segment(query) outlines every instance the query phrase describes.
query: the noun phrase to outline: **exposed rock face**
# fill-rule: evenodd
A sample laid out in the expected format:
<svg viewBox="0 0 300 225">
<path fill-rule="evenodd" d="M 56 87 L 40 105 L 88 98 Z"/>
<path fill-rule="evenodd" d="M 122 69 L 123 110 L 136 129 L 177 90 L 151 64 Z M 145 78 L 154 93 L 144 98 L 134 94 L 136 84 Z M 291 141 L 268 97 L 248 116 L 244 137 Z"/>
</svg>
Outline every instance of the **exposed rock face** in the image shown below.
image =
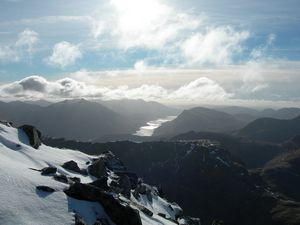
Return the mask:
<svg viewBox="0 0 300 225">
<path fill-rule="evenodd" d="M 47 192 L 51 192 L 49 193 L 55 192 L 55 189 L 54 189 L 50 187 L 41 185 L 42 186 L 37 186 L 36 189 L 40 191 Z"/>
<path fill-rule="evenodd" d="M 114 221 L 118 225 L 142 225 L 142 223 L 138 212 L 127 205 L 123 205 L 111 195 L 94 186 L 88 184 L 74 183 L 64 192 L 69 196 L 80 200 L 84 200 L 98 202 L 103 206 L 106 212 L 113 222 Z"/>
<path fill-rule="evenodd" d="M 57 172 L 57 168 L 53 167 L 46 167 L 41 170 L 41 175 L 48 175 L 55 174 Z"/>
<path fill-rule="evenodd" d="M 69 179 L 74 182 L 79 182 L 80 184 L 81 180 L 79 177 L 70 177 Z"/>
<path fill-rule="evenodd" d="M 129 177 L 126 175 L 124 175 L 120 177 L 118 182 L 120 189 L 120 193 L 121 193 L 128 198 L 130 198 L 131 192 L 131 183 Z"/>
<path fill-rule="evenodd" d="M 75 214 L 75 225 L 87 225 L 85 221 L 77 214 Z"/>
<path fill-rule="evenodd" d="M 89 166 L 88 165 L 88 170 L 89 174 L 98 178 L 100 178 L 106 174 L 106 170 L 105 161 L 103 158 L 100 158 L 95 161 Z"/>
<path fill-rule="evenodd" d="M 0 120 L 0 123 L 5 125 L 9 127 L 12 127 L 14 125 L 12 124 L 14 123 L 3 120 Z"/>
<path fill-rule="evenodd" d="M 66 162 L 61 166 L 64 168 L 71 171 L 85 175 L 87 175 L 87 174 L 86 170 L 82 169 L 80 169 L 78 165 L 75 161 L 71 160 L 71 161 Z"/>
<path fill-rule="evenodd" d="M 61 174 L 59 175 L 55 175 L 53 178 L 58 181 L 64 183 L 68 183 L 69 180 L 68 179 L 66 175 Z"/>
<path fill-rule="evenodd" d="M 107 177 L 102 177 L 100 178 L 95 181 L 89 184 L 92 185 L 101 189 L 105 191 L 108 191 L 109 189 L 109 187 L 107 183 L 108 179 Z"/>
<path fill-rule="evenodd" d="M 33 126 L 29 125 L 23 125 L 19 127 L 19 128 L 25 132 L 29 139 L 30 144 L 33 148 L 38 149 L 41 144 L 41 132 Z"/>
</svg>

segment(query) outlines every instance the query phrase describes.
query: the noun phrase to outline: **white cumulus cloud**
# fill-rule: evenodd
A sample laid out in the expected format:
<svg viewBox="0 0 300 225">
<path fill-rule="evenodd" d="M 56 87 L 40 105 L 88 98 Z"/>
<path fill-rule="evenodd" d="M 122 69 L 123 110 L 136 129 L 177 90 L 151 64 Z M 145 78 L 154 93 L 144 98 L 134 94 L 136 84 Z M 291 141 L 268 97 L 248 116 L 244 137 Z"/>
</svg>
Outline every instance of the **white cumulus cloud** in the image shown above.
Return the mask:
<svg viewBox="0 0 300 225">
<path fill-rule="evenodd" d="M 78 59 L 82 57 L 82 54 L 78 46 L 65 41 L 57 43 L 56 43 L 53 48 L 53 50 L 52 54 L 47 60 L 48 64 L 54 66 L 60 67 L 63 68 L 70 65 L 74 64 L 76 61 Z"/>
<path fill-rule="evenodd" d="M 169 95 L 169 98 L 174 99 L 186 100 L 190 101 L 195 100 L 222 100 L 227 99 L 233 96 L 232 94 L 226 92 L 219 84 L 212 80 L 205 77 L 201 77 L 189 83 L 184 85 L 177 90 L 173 92 Z"/>
<path fill-rule="evenodd" d="M 38 37 L 38 33 L 34 31 L 29 29 L 25 29 L 25 30 L 19 33 L 18 35 L 18 39 L 13 43 L 1 46 L 0 44 L 0 62 L 5 62 L 3 63 L 12 62 L 18 62 L 22 60 L 27 58 L 31 59 L 33 55 L 34 51 L 34 45 L 38 42 L 39 38 Z"/>
<path fill-rule="evenodd" d="M 234 55 L 242 51 L 242 42 L 249 37 L 249 32 L 245 31 L 235 31 L 232 27 L 222 27 L 212 28 L 205 32 L 198 32 L 186 39 L 183 43 L 181 47 L 183 55 L 187 60 L 187 64 L 196 64 L 200 65 L 205 64 L 209 64 L 224 65 L 230 63 Z"/>
<path fill-rule="evenodd" d="M 229 99 L 232 95 L 228 93 L 218 84 L 216 82 L 204 77 L 198 79 L 180 87 L 175 90 L 169 90 L 159 85 L 152 85 L 144 84 L 140 86 L 131 88 L 127 86 L 120 86 L 115 88 L 103 86 L 88 85 L 88 84 L 69 78 L 65 78 L 54 81 L 49 81 L 40 76 L 30 76 L 21 80 L 0 86 L 0 97 L 5 98 L 5 97 L 16 98 L 20 97 L 27 98 L 78 98 L 82 97 L 91 98 L 98 98 L 106 100 L 113 99 L 138 99 L 164 101 L 168 100 L 175 101 L 199 101 L 220 100 Z"/>
</svg>

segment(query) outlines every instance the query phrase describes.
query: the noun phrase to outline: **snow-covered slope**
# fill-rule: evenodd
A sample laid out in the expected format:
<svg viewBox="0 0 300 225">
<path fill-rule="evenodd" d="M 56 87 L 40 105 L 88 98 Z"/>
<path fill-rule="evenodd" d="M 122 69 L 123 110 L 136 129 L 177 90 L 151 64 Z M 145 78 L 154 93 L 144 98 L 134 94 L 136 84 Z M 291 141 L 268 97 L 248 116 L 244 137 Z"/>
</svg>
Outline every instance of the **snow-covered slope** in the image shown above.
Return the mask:
<svg viewBox="0 0 300 225">
<path fill-rule="evenodd" d="M 107 215 L 103 206 L 98 202 L 85 201 L 72 198 L 66 195 L 64 191 L 69 188 L 69 184 L 57 181 L 52 175 L 43 176 L 39 170 L 46 167 L 53 167 L 57 168 L 56 175 L 65 175 L 70 178 L 75 177 L 79 177 L 82 183 L 90 183 L 97 179 L 90 175 L 83 175 L 63 168 L 62 165 L 66 162 L 72 160 L 76 162 L 80 168 L 87 169 L 87 164 L 92 163 L 95 158 L 77 151 L 69 150 L 63 150 L 46 146 L 42 144 L 38 150 L 31 147 L 27 136 L 23 130 L 12 127 L 7 124 L 0 123 L 0 211 L 0 224 L 13 224 L 44 225 L 75 224 L 74 214 L 78 215 L 88 224 L 94 224 L 96 220 L 102 218 L 106 219 L 111 225 L 116 224 Z M 131 194 L 129 198 L 117 193 L 108 192 L 123 204 L 127 203 L 131 208 L 139 210 L 139 214 L 143 225 L 159 224 L 174 225 L 177 215 L 181 210 L 176 204 L 171 204 L 153 192 L 150 201 L 145 194 L 139 194 L 137 198 L 132 194 L 135 190 L 131 190 Z M 55 192 L 46 192 L 38 190 L 36 187 L 42 185 L 55 189 Z M 152 216 L 148 215 L 140 210 L 146 208 L 154 214 Z M 114 171 L 108 171 L 112 176 Z"/>
</svg>

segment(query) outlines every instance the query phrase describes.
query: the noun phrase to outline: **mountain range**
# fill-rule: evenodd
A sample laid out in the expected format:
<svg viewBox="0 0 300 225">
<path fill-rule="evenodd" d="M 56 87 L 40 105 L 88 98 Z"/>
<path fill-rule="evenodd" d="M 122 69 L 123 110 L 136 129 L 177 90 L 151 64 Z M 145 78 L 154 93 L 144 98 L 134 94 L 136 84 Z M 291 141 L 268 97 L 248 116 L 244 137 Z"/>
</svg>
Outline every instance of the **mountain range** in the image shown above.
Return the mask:
<svg viewBox="0 0 300 225">
<path fill-rule="evenodd" d="M 141 100 L 119 101 L 106 102 L 105 105 L 110 105 L 110 108 L 98 103 L 82 99 L 80 100 L 67 100 L 42 106 L 36 102 L 33 104 L 18 101 L 5 103 L 0 101 L 0 118 L 3 120 L 11 121 L 18 126 L 24 124 L 32 124 L 42 131 L 44 135 L 55 137 L 62 137 L 73 140 L 95 140 L 107 136 L 112 137 L 132 134 L 148 121 L 155 118 L 162 118 L 170 114 L 172 115 L 178 111 L 158 103 L 150 102 L 146 102 Z"/>
<path fill-rule="evenodd" d="M 268 142 L 279 143 L 287 141 L 295 136 L 300 134 L 300 116 L 293 119 L 284 119 L 264 118 L 258 119 L 250 123 L 242 129 L 236 133 L 240 136 L 244 136 L 253 140 L 256 140 Z"/>
<path fill-rule="evenodd" d="M 183 133 L 191 131 L 197 131 L 220 132 L 227 132 L 235 130 L 243 127 L 244 123 L 238 120 L 233 116 L 227 113 L 211 109 L 200 107 L 196 107 L 198 108 L 194 108 L 187 110 L 185 110 L 173 120 L 163 124 L 158 128 L 154 132 L 154 136 L 172 136 Z"/>
</svg>

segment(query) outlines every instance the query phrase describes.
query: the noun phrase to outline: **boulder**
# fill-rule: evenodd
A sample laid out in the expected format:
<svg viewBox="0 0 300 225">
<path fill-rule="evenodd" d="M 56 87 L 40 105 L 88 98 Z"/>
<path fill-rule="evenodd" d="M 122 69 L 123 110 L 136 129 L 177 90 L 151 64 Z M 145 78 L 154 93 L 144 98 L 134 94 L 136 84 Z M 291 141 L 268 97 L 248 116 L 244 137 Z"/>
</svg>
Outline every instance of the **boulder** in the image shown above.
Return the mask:
<svg viewBox="0 0 300 225">
<path fill-rule="evenodd" d="M 41 170 L 41 175 L 45 175 L 43 176 L 48 175 L 55 174 L 57 172 L 57 168 L 53 167 L 46 167 Z"/>
<path fill-rule="evenodd" d="M 67 194 L 67 195 L 76 199 L 90 201 L 96 202 L 99 201 L 99 196 L 102 195 L 101 189 L 98 188 L 89 184 L 75 183 L 73 184 L 71 184 L 69 188 L 63 191 Z"/>
<path fill-rule="evenodd" d="M 33 126 L 29 125 L 22 125 L 19 129 L 23 130 L 26 134 L 28 137 L 30 144 L 33 148 L 38 149 L 41 144 L 41 132 Z"/>
<path fill-rule="evenodd" d="M 154 216 L 153 215 L 153 212 L 147 208 L 143 206 L 140 206 L 139 209 L 145 214 L 150 217 Z"/>
<path fill-rule="evenodd" d="M 122 204 L 110 194 L 101 190 L 101 189 L 96 187 L 92 185 L 79 183 L 73 183 L 68 189 L 64 191 L 68 196 L 81 200 L 91 201 L 98 202 L 102 205 L 107 214 L 113 222 L 117 225 L 142 225 L 141 218 L 140 218 L 138 210 L 134 210 L 134 209 L 127 205 Z"/>
<path fill-rule="evenodd" d="M 66 175 L 61 174 L 59 175 L 55 175 L 53 178 L 58 181 L 64 183 L 68 183 L 68 179 Z"/>
<path fill-rule="evenodd" d="M 71 160 L 71 161 L 66 162 L 61 166 L 64 168 L 71 171 L 82 174 L 83 175 L 87 175 L 87 174 L 86 170 L 82 169 L 80 169 L 78 165 L 75 161 Z"/>
<path fill-rule="evenodd" d="M 158 213 L 158 216 L 165 218 L 166 218 L 166 214 L 162 213 Z"/>
<path fill-rule="evenodd" d="M 89 174 L 98 178 L 102 178 L 101 177 L 106 175 L 106 167 L 104 159 L 100 158 L 94 161 L 93 162 L 89 167 L 88 165 L 88 172 Z"/>
<path fill-rule="evenodd" d="M 47 186 L 44 186 L 40 185 L 42 186 L 37 186 L 36 189 L 40 191 L 47 192 L 51 192 L 49 193 L 55 192 L 55 189 L 52 188 Z"/>
</svg>

